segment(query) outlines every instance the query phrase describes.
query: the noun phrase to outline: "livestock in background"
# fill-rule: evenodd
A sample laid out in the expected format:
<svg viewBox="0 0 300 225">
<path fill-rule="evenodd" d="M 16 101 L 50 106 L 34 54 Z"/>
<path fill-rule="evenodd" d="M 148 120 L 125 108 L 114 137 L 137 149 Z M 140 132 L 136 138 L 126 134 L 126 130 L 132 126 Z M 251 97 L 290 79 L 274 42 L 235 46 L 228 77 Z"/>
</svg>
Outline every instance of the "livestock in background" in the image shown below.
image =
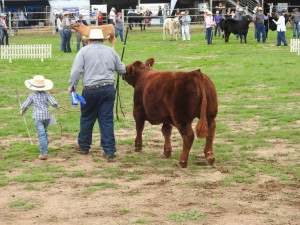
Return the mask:
<svg viewBox="0 0 300 225">
<path fill-rule="evenodd" d="M 174 36 L 174 40 L 178 41 L 178 36 L 180 33 L 181 27 L 178 16 L 173 19 L 169 18 L 164 21 L 163 30 L 163 40 L 165 40 L 166 33 L 169 33 L 170 35 L 170 39 L 171 41 Z"/>
<path fill-rule="evenodd" d="M 142 30 L 140 31 L 145 30 L 145 18 L 142 13 L 128 13 L 127 16 L 128 23 L 131 31 L 132 29 L 132 24 L 134 23 L 139 25 L 141 29 Z"/>
<path fill-rule="evenodd" d="M 243 19 L 239 21 L 232 19 L 226 19 L 224 22 L 224 28 L 225 42 L 228 42 L 230 34 L 232 33 L 234 34 L 238 34 L 240 38 L 240 43 L 242 43 L 242 35 L 244 35 L 244 43 L 247 43 L 247 40 L 246 40 L 249 27 L 249 25 L 252 21 L 252 17 L 248 15 L 246 15 Z"/>
<path fill-rule="evenodd" d="M 196 133 L 198 138 L 206 138 L 206 144 L 204 150 L 204 154 L 209 164 L 213 166 L 215 159 L 213 149 L 213 141 L 216 125 L 215 119 L 217 115 L 218 111 L 217 93 L 213 84 L 209 77 L 197 70 L 189 72 L 171 72 L 157 71 L 152 68 L 154 62 L 154 58 L 148 58 L 145 64 L 140 61 L 138 61 L 126 66 L 126 74 L 122 75 L 123 79 L 134 87 L 134 101 L 133 114 L 136 124 L 137 135 L 135 141 L 135 151 L 142 151 L 142 134 L 145 121 L 149 121 L 153 125 L 163 124 L 162 128 L 162 132 L 165 139 L 164 152 L 164 157 L 170 157 L 172 149 L 170 138 L 173 125 L 178 129 L 183 139 L 183 150 L 180 157 L 179 166 L 183 168 L 187 167 L 189 152 L 194 140 L 194 132 L 192 128 L 193 119 L 197 117 L 199 120 L 196 126 Z"/>
<path fill-rule="evenodd" d="M 103 33 L 104 38 L 109 40 L 110 44 L 111 42 L 111 47 L 114 48 L 114 44 L 116 40 L 115 35 L 115 30 L 113 25 L 112 24 L 97 26 L 87 26 L 79 23 L 75 23 L 77 24 L 71 25 L 72 30 L 73 29 L 80 34 L 82 40 L 87 44 L 89 44 L 89 40 L 85 38 L 88 37 L 90 33 L 90 29 L 101 29 Z"/>
</svg>

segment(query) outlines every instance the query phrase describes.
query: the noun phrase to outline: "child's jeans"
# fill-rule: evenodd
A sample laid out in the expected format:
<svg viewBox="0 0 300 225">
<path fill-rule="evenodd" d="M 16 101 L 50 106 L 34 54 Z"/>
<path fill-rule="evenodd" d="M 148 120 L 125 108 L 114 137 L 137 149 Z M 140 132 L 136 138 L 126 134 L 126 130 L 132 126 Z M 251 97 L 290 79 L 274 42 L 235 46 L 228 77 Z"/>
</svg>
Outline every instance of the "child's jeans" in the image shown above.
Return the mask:
<svg viewBox="0 0 300 225">
<path fill-rule="evenodd" d="M 40 154 L 43 155 L 47 155 L 48 141 L 47 132 L 47 128 L 49 124 L 50 120 L 51 119 L 48 119 L 44 120 L 34 120 L 36 130 L 38 134 L 40 146 Z"/>
</svg>

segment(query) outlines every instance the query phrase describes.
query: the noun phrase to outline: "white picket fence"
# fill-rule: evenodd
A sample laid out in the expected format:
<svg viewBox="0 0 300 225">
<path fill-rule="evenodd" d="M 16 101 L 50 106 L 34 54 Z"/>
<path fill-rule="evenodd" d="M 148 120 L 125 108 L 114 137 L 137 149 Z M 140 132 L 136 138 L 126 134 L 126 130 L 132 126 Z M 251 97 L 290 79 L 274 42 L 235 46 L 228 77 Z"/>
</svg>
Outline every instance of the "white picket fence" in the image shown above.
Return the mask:
<svg viewBox="0 0 300 225">
<path fill-rule="evenodd" d="M 300 56 L 300 39 L 291 39 L 290 46 L 290 52 L 298 52 L 298 56 Z"/>
<path fill-rule="evenodd" d="M 52 45 L 50 44 L 37 44 L 35 45 L 2 45 L 1 48 L 1 59 L 9 59 L 9 62 L 12 63 L 12 59 L 41 59 L 42 63 L 46 58 L 51 58 L 52 56 Z"/>
</svg>

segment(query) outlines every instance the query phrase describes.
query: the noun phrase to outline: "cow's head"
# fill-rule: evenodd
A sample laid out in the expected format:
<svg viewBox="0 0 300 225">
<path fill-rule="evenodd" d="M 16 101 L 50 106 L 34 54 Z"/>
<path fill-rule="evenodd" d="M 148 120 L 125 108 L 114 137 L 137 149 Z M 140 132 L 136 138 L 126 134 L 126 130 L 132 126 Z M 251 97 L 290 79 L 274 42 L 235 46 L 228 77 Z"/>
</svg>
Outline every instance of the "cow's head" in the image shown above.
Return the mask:
<svg viewBox="0 0 300 225">
<path fill-rule="evenodd" d="M 247 15 L 243 18 L 246 20 L 250 22 L 253 22 L 253 20 L 251 16 L 249 15 Z"/>
<path fill-rule="evenodd" d="M 123 80 L 125 80 L 131 85 L 134 87 L 136 83 L 139 76 L 141 70 L 148 69 L 149 67 L 153 67 L 155 59 L 152 57 L 146 60 L 145 64 L 144 64 L 140 61 L 136 61 L 133 63 L 126 66 L 126 74 L 123 74 L 122 76 Z"/>
<path fill-rule="evenodd" d="M 176 24 L 180 24 L 179 17 L 176 17 L 172 20 L 175 21 Z"/>
</svg>

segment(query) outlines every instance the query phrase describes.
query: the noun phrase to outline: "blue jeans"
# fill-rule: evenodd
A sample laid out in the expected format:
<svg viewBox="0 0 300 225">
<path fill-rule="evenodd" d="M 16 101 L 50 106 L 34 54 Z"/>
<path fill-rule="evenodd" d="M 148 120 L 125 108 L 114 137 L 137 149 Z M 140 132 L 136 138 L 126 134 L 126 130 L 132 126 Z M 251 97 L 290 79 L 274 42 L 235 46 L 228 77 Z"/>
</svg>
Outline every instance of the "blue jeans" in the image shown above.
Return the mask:
<svg viewBox="0 0 300 225">
<path fill-rule="evenodd" d="M 77 49 L 79 52 L 80 48 L 80 43 L 81 41 L 84 48 L 86 46 L 86 43 L 83 41 L 82 40 L 80 35 L 77 31 L 76 33 L 77 41 Z"/>
<path fill-rule="evenodd" d="M 40 155 L 47 155 L 48 141 L 47 132 L 47 128 L 49 124 L 50 120 L 51 119 L 47 119 L 45 120 L 34 120 L 36 130 L 38 135 L 40 146 Z"/>
<path fill-rule="evenodd" d="M 4 45 L 4 30 L 0 28 L 0 45 Z"/>
<path fill-rule="evenodd" d="M 164 18 L 162 17 L 158 18 L 160 19 L 160 27 L 162 27 L 164 23 Z"/>
<path fill-rule="evenodd" d="M 282 32 L 278 32 L 277 39 L 277 45 L 281 45 L 281 41 L 285 44 L 283 45 L 287 45 L 287 42 L 285 38 L 285 32 L 281 31 Z"/>
<path fill-rule="evenodd" d="M 120 35 L 121 41 L 124 42 L 123 37 L 123 30 L 119 30 L 119 29 L 115 27 L 115 38 L 117 38 L 120 33 Z"/>
<path fill-rule="evenodd" d="M 257 39 L 257 24 L 256 23 L 254 24 L 255 28 L 255 39 Z"/>
<path fill-rule="evenodd" d="M 213 34 L 213 27 L 208 27 L 210 28 L 206 28 L 206 37 L 208 44 L 212 44 Z"/>
<path fill-rule="evenodd" d="M 61 38 L 60 47 L 60 51 L 64 51 L 63 45 L 64 47 L 63 43 L 64 45 L 64 34 L 63 30 L 60 30 L 59 33 Z"/>
<path fill-rule="evenodd" d="M 299 22 L 294 22 L 293 27 L 293 37 L 296 37 L 296 33 L 298 38 L 300 38 L 300 27 Z"/>
<path fill-rule="evenodd" d="M 220 38 L 220 31 L 221 33 L 220 27 L 220 23 L 218 23 L 215 27 L 215 31 L 214 36 L 216 36 L 218 30 L 218 35 Z"/>
<path fill-rule="evenodd" d="M 92 135 L 93 127 L 95 123 L 96 119 L 98 119 L 101 137 L 101 146 L 108 157 L 116 152 L 114 130 L 113 116 L 113 112 L 115 97 L 115 90 L 113 85 L 108 85 L 99 88 L 89 89 L 84 89 L 82 93 L 83 98 L 86 100 L 86 105 L 81 109 L 80 128 L 80 132 L 78 138 L 78 143 L 81 149 L 82 150 L 88 152 L 90 148 L 92 141 Z"/>
<path fill-rule="evenodd" d="M 260 36 L 262 32 L 262 42 L 265 43 L 266 41 L 266 36 L 264 24 L 257 24 L 257 42 L 260 43 Z"/>
<path fill-rule="evenodd" d="M 71 33 L 71 29 L 63 29 L 64 37 L 63 46 L 64 52 L 72 52 L 71 49 L 70 45 Z"/>
<path fill-rule="evenodd" d="M 98 26 L 103 25 L 103 22 L 98 22 Z"/>
</svg>

